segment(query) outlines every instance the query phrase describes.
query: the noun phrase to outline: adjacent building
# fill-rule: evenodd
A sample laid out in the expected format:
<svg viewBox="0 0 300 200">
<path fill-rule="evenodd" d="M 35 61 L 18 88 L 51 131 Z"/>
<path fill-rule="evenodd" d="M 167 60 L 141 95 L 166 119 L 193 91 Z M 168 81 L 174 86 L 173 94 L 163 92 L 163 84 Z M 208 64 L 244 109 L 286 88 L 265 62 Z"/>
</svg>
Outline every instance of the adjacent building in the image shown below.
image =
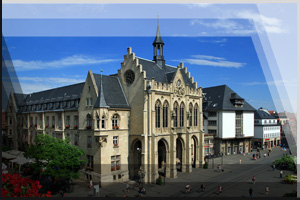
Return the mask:
<svg viewBox="0 0 300 200">
<path fill-rule="evenodd" d="M 85 82 L 30 94 L 11 94 L 7 108 L 7 116 L 10 120 L 8 126 L 9 134 L 13 149 L 24 149 L 28 145 L 34 142 L 34 138 L 39 134 L 44 134 L 63 139 L 69 136 L 72 144 L 84 150 L 88 161 L 87 165 L 81 172 L 81 178 L 99 183 L 103 186 L 116 182 L 125 181 L 143 177 L 145 182 L 155 183 L 160 173 L 165 173 L 167 177 L 177 178 L 177 171 L 192 172 L 192 168 L 201 168 L 204 160 L 203 142 L 204 142 L 202 103 L 202 88 L 198 86 L 182 63 L 176 67 L 165 64 L 164 55 L 164 44 L 157 26 L 157 33 L 153 45 L 153 60 L 149 60 L 135 56 L 130 47 L 128 49 L 118 73 L 109 76 L 88 72 Z"/>
<path fill-rule="evenodd" d="M 234 91 L 226 85 L 222 85 L 214 87 L 203 88 L 203 93 L 204 97 L 203 104 L 203 111 L 205 118 L 204 123 L 205 141 L 209 141 L 204 144 L 208 149 L 204 152 L 210 153 L 214 151 L 215 154 L 222 153 L 226 155 L 233 154 L 250 152 L 251 148 L 251 140 L 254 136 L 254 115 L 255 109 Z M 213 150 L 211 148 L 211 143 L 214 143 Z"/>
<path fill-rule="evenodd" d="M 269 113 L 266 109 L 261 108 L 255 111 L 255 119 L 254 124 L 255 126 L 253 142 L 253 148 L 258 148 L 256 147 L 263 148 L 261 147 L 268 148 L 272 148 L 280 145 L 281 138 L 280 135 L 280 125 L 278 125 L 277 120 L 276 118 Z"/>
</svg>

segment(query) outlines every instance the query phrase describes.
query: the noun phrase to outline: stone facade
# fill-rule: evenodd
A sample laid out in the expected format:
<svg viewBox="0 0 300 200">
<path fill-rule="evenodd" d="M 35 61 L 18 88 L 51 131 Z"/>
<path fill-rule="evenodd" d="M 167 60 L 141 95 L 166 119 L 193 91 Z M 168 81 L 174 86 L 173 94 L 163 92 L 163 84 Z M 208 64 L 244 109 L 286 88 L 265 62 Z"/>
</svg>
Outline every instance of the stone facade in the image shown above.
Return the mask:
<svg viewBox="0 0 300 200">
<path fill-rule="evenodd" d="M 177 178 L 177 171 L 192 172 L 192 167 L 201 168 L 204 160 L 203 140 L 204 142 L 202 103 L 202 87 L 197 88 L 197 84 L 182 63 L 178 67 L 166 66 L 163 55 L 163 44 L 158 27 L 158 32 L 154 44 L 154 60 L 152 61 L 136 57 L 131 48 L 128 49 L 117 75 L 103 76 L 89 71 L 85 82 L 68 86 L 26 95 L 20 94 L 11 94 L 7 111 L 7 117 L 15 117 L 13 123 L 8 128 L 17 127 L 12 132 L 11 136 L 14 149 L 24 150 L 26 146 L 34 142 L 34 138 L 39 134 L 46 134 L 63 139 L 69 136 L 72 145 L 76 145 L 85 152 L 88 162 L 86 166 L 80 170 L 82 180 L 93 180 L 94 184 L 105 186 L 115 182 L 122 182 L 131 179 L 143 178 L 143 182 L 154 183 L 161 173 L 168 177 Z"/>
</svg>

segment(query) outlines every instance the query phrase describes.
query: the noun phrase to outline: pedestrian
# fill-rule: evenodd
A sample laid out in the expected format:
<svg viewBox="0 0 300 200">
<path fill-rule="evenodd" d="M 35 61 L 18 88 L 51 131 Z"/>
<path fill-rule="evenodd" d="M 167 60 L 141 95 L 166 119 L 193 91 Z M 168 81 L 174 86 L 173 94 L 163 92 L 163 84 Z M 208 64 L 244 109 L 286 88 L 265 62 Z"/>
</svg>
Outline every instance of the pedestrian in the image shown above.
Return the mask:
<svg viewBox="0 0 300 200">
<path fill-rule="evenodd" d="M 284 177 L 283 176 L 283 171 L 281 169 L 280 174 L 280 178 Z"/>
<path fill-rule="evenodd" d="M 240 157 L 239 162 L 240 165 L 242 161 Z"/>
<path fill-rule="evenodd" d="M 222 193 L 222 191 L 223 189 L 221 184 L 218 188 L 219 195 L 223 194 Z"/>
<path fill-rule="evenodd" d="M 205 185 L 203 184 L 201 184 L 200 188 L 203 193 L 205 190 Z"/>
<path fill-rule="evenodd" d="M 190 192 L 191 188 L 190 185 L 186 185 L 186 193 Z"/>
<path fill-rule="evenodd" d="M 273 171 L 275 171 L 275 167 L 276 167 L 274 163 L 273 165 Z"/>
<path fill-rule="evenodd" d="M 127 183 L 126 185 L 125 192 L 129 192 L 129 184 Z"/>
<path fill-rule="evenodd" d="M 266 195 L 270 194 L 269 193 L 269 187 L 267 185 L 265 189 Z"/>
<path fill-rule="evenodd" d="M 62 197 L 66 196 L 65 195 L 65 194 L 62 189 L 59 191 L 59 193 L 61 196 Z"/>
<path fill-rule="evenodd" d="M 249 188 L 249 193 L 250 197 L 252 197 L 253 191 L 252 187 Z"/>
<path fill-rule="evenodd" d="M 93 185 L 92 179 L 91 181 L 90 179 L 89 188 L 92 189 Z"/>
<path fill-rule="evenodd" d="M 219 164 L 217 167 L 219 174 L 221 171 L 221 166 Z"/>
<path fill-rule="evenodd" d="M 253 183 L 254 185 L 256 181 L 256 177 L 254 175 L 252 179 Z"/>
</svg>

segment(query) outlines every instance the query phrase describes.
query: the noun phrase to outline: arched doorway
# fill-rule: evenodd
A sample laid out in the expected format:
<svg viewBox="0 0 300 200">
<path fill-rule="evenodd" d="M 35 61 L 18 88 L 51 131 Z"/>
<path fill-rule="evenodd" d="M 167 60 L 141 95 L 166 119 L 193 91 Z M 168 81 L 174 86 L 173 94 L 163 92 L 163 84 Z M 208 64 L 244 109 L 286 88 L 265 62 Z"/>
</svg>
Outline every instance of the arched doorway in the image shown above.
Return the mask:
<svg viewBox="0 0 300 200">
<path fill-rule="evenodd" d="M 166 150 L 167 148 L 164 141 L 162 140 L 161 139 L 158 143 L 158 167 L 160 170 L 163 166 L 162 165 L 163 162 L 166 163 Z"/>
<path fill-rule="evenodd" d="M 132 148 L 133 156 L 133 157 L 131 166 L 133 170 L 133 177 L 130 178 L 134 179 L 138 179 L 139 177 L 138 173 L 141 165 L 142 165 L 142 144 L 140 140 L 136 140 L 133 144 L 133 150 Z"/>
<path fill-rule="evenodd" d="M 182 168 L 183 156 L 183 143 L 181 139 L 177 138 L 176 141 L 176 165 L 177 171 L 178 171 L 182 172 Z"/>
<path fill-rule="evenodd" d="M 193 153 L 192 158 L 193 158 L 192 167 L 194 168 L 196 167 L 197 155 L 198 157 L 197 152 L 197 147 L 198 141 L 196 137 L 197 136 L 192 136 L 192 142 L 193 140 L 192 145 L 192 155 Z"/>
</svg>

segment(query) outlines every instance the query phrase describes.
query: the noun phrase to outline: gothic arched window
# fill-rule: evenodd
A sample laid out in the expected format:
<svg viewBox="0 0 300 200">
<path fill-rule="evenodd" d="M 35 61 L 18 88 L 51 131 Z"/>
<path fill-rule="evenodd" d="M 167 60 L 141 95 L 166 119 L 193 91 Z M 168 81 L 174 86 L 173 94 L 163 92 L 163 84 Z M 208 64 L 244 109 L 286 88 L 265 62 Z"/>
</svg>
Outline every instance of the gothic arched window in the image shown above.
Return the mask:
<svg viewBox="0 0 300 200">
<path fill-rule="evenodd" d="M 174 116 L 174 122 L 173 120 L 174 124 L 173 125 L 175 126 L 173 127 L 178 127 L 178 105 L 176 101 L 174 104 L 174 113 L 173 118 Z"/>
<path fill-rule="evenodd" d="M 180 108 L 180 122 L 179 126 L 182 127 L 184 126 L 184 103 L 181 103 Z"/>
<path fill-rule="evenodd" d="M 155 126 L 156 128 L 160 128 L 160 124 L 161 120 L 160 121 L 161 113 L 160 115 L 161 109 L 161 104 L 159 100 L 158 100 L 155 105 Z"/>
<path fill-rule="evenodd" d="M 105 126 L 105 116 L 103 115 L 101 119 L 101 128 L 103 128 L 104 130 Z"/>
<path fill-rule="evenodd" d="M 193 108 L 192 104 L 190 102 L 189 109 L 189 126 L 193 126 L 192 120 Z"/>
<path fill-rule="evenodd" d="M 100 127 L 100 119 L 98 115 L 97 115 L 96 120 L 96 124 L 98 130 Z"/>
<path fill-rule="evenodd" d="M 114 114 L 112 118 L 112 127 L 113 129 L 117 128 L 118 130 L 119 124 L 119 115 L 118 114 Z"/>
<path fill-rule="evenodd" d="M 194 126 L 198 126 L 198 105 L 196 104 L 194 108 Z"/>
<path fill-rule="evenodd" d="M 168 107 L 168 103 L 169 102 L 165 101 L 163 107 L 163 127 L 168 127 L 168 109 L 169 105 Z"/>
</svg>

